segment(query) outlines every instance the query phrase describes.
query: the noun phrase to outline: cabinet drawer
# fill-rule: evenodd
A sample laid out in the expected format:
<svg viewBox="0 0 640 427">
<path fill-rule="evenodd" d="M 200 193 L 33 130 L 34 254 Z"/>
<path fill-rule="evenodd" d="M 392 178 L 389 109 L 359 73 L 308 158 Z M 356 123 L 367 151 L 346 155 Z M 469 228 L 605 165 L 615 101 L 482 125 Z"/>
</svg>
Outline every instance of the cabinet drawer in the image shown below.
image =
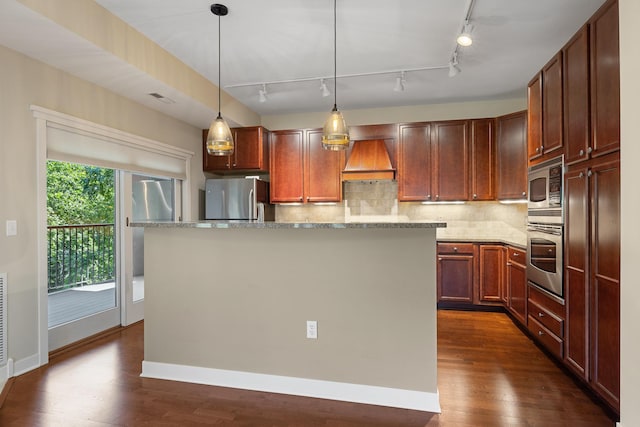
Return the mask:
<svg viewBox="0 0 640 427">
<path fill-rule="evenodd" d="M 438 243 L 437 247 L 438 251 L 438 254 L 473 254 L 473 250 L 474 244 L 472 243 Z"/>
<path fill-rule="evenodd" d="M 530 314 L 528 317 L 528 329 L 540 343 L 559 359 L 562 359 L 563 355 L 563 340 L 561 339 L 540 323 Z"/>
<path fill-rule="evenodd" d="M 528 309 L 529 317 L 533 317 L 537 321 L 546 327 L 550 331 L 557 336 L 561 338 L 564 336 L 564 321 L 553 313 L 533 301 L 529 298 L 528 303 Z"/>
<path fill-rule="evenodd" d="M 508 247 L 508 262 L 514 262 L 521 265 L 526 265 L 526 252 L 520 249 L 519 249 L 512 247 Z"/>
</svg>

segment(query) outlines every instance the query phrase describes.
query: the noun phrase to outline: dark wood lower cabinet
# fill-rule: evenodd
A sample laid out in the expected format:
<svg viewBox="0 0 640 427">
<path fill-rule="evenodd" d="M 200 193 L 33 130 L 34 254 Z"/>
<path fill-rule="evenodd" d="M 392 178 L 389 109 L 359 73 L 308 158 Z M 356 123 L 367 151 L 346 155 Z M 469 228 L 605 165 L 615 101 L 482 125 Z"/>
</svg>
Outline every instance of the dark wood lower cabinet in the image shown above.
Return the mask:
<svg viewBox="0 0 640 427">
<path fill-rule="evenodd" d="M 514 317 L 524 325 L 526 325 L 527 313 L 526 264 L 526 252 L 522 250 L 512 247 L 508 247 L 507 262 L 507 280 L 509 288 L 509 295 L 507 308 Z"/>
<path fill-rule="evenodd" d="M 503 245 L 489 245 L 479 244 L 478 287 L 478 298 L 480 303 L 495 303 L 502 304 L 504 296 L 504 255 L 504 249 Z"/>
<path fill-rule="evenodd" d="M 620 384 L 620 172 L 619 152 L 570 166 L 564 177 L 565 187 L 565 275 L 567 316 L 565 364 L 581 378 L 615 410 L 619 410 Z"/>
<path fill-rule="evenodd" d="M 552 296 L 530 284 L 527 288 L 528 295 L 527 306 L 528 317 L 527 318 L 527 327 L 535 339 L 561 361 L 564 353 L 565 305 L 562 299 Z"/>
<path fill-rule="evenodd" d="M 461 303 L 473 304 L 474 264 L 474 245 L 470 243 L 438 243 L 437 284 L 438 302 Z"/>
</svg>

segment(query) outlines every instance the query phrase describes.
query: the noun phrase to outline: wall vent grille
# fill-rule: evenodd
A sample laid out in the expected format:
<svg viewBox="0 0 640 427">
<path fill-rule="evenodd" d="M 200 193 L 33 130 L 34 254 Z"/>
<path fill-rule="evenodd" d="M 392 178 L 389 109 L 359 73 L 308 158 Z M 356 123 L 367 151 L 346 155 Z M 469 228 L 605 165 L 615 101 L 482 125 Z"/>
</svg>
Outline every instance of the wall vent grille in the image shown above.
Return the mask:
<svg viewBox="0 0 640 427">
<path fill-rule="evenodd" d="M 6 298 L 7 290 L 7 273 L 0 273 L 0 366 L 6 365 L 7 361 L 6 347 L 7 339 L 6 325 L 7 321 L 7 296 Z"/>
</svg>

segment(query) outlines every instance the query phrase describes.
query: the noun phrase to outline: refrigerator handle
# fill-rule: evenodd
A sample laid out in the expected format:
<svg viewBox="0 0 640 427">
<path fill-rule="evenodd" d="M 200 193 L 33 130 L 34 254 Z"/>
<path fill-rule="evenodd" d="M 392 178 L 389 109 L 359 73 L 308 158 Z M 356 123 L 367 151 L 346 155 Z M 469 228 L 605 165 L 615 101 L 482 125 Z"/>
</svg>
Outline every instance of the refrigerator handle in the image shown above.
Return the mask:
<svg viewBox="0 0 640 427">
<path fill-rule="evenodd" d="M 255 207 L 254 194 L 254 190 L 252 187 L 249 192 L 249 202 L 250 220 L 254 220 L 256 216 Z"/>
</svg>

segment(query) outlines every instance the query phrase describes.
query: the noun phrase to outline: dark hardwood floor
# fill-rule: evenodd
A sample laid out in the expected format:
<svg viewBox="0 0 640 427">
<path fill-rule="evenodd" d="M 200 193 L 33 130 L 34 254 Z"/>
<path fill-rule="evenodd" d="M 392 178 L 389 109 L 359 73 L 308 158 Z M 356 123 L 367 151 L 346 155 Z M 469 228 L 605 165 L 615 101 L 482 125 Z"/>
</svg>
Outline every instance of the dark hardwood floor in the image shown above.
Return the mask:
<svg viewBox="0 0 640 427">
<path fill-rule="evenodd" d="M 502 313 L 438 311 L 438 368 L 441 415 L 415 411 L 216 387 L 143 378 L 139 377 L 143 355 L 143 323 L 138 324 L 54 357 L 49 365 L 15 378 L 0 413 L 0 426 L 189 426 L 204 425 L 227 426 L 325 426 L 329 427 L 366 426 L 488 426 L 614 426 L 615 422 L 551 361 Z"/>
</svg>

